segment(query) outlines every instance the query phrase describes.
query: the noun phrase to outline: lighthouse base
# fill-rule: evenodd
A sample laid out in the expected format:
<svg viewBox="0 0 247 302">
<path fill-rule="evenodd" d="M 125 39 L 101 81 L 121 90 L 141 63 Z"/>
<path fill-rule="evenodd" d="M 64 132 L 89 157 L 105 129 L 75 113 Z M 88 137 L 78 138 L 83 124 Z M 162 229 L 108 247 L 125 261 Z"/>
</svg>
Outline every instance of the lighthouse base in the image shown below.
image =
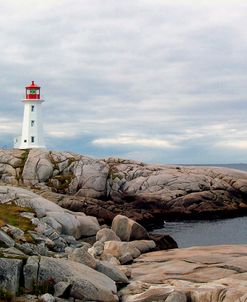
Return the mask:
<svg viewBox="0 0 247 302">
<path fill-rule="evenodd" d="M 22 143 L 22 138 L 20 135 L 19 137 L 15 137 L 14 140 L 14 144 L 13 142 L 14 148 L 15 149 L 46 149 L 45 145 L 41 145 L 33 144 L 31 145 L 26 143 Z"/>
</svg>

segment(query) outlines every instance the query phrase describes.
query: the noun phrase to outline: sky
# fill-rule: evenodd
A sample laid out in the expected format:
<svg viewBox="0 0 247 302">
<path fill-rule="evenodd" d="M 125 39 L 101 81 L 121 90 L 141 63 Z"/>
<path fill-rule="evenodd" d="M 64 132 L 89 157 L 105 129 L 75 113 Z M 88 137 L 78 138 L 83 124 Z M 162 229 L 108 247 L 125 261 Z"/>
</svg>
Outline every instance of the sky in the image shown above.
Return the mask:
<svg viewBox="0 0 247 302">
<path fill-rule="evenodd" d="M 247 163 L 247 1 L 229 0 L 119 0 L 32 0 L 0 0 L 0 148 L 12 148 L 13 137 L 20 135 L 22 122 L 24 87 L 34 79 L 42 88 L 41 92 L 45 100 L 43 107 L 44 132 L 47 148 L 53 150 L 70 151 L 98 158 L 113 157 L 127 158 L 150 163 L 191 164 L 235 163 Z"/>
</svg>

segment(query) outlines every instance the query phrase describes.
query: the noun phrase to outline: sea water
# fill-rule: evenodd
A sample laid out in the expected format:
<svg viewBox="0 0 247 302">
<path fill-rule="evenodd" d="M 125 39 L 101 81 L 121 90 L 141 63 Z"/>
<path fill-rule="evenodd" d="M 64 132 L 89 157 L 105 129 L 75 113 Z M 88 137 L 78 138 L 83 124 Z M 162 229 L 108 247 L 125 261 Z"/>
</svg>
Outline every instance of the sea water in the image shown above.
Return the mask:
<svg viewBox="0 0 247 302">
<path fill-rule="evenodd" d="M 214 220 L 192 221 L 168 222 L 164 223 L 164 228 L 156 230 L 154 232 L 165 233 L 163 232 L 170 234 L 177 242 L 179 247 L 184 247 L 209 245 L 232 244 L 247 244 L 247 217 L 237 217 L 239 218 L 224 219 Z"/>
</svg>

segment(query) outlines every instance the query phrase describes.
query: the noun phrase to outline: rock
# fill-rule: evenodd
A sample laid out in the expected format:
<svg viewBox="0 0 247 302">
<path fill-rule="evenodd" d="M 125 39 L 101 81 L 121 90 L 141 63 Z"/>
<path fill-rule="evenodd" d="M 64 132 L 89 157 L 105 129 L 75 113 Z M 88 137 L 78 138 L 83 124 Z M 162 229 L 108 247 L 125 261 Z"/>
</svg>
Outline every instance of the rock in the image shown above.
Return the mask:
<svg viewBox="0 0 247 302">
<path fill-rule="evenodd" d="M 54 248 L 55 243 L 52 240 L 41 234 L 36 233 L 36 232 L 31 231 L 27 232 L 29 233 L 36 243 L 42 243 L 40 244 L 45 245 L 49 248 Z"/>
<path fill-rule="evenodd" d="M 15 259 L 1 258 L 0 259 L 0 287 L 3 292 L 6 292 L 14 296 L 16 295 L 19 289 L 20 278 L 22 266 L 22 260 Z"/>
<path fill-rule="evenodd" d="M 100 257 L 104 250 L 104 243 L 99 241 L 97 241 L 97 243 L 96 241 L 92 247 L 88 249 L 88 251 L 92 256 L 96 258 Z"/>
<path fill-rule="evenodd" d="M 67 295 L 69 294 L 71 285 L 69 282 L 59 282 L 54 285 L 54 295 L 55 297 L 59 297 L 66 296 L 66 292 L 68 292 Z"/>
<path fill-rule="evenodd" d="M 113 280 L 118 283 L 125 284 L 129 283 L 127 278 L 125 274 L 115 266 L 105 261 L 97 261 L 96 270 L 106 275 Z"/>
<path fill-rule="evenodd" d="M 123 241 L 128 241 L 145 239 L 149 239 L 149 237 L 147 231 L 139 224 L 133 220 L 126 217 L 122 215 L 117 215 L 113 220 L 112 225 L 112 229 L 116 234 Z"/>
<path fill-rule="evenodd" d="M 46 181 L 52 176 L 53 170 L 53 166 L 49 159 L 49 151 L 48 151 L 44 149 L 31 149 L 26 160 L 23 171 L 22 176 L 24 184 L 29 185 L 35 185 L 40 182 L 42 183 Z"/>
<path fill-rule="evenodd" d="M 169 294 L 173 292 L 174 291 L 173 287 L 165 285 L 152 285 L 145 283 L 138 282 L 134 282 L 128 286 L 120 292 L 121 294 L 121 301 L 126 302 L 146 302 L 161 301 L 165 301 Z"/>
<path fill-rule="evenodd" d="M 80 237 L 88 237 L 96 235 L 96 234 L 100 229 L 99 222 L 98 224 L 97 218 L 90 216 L 76 216 L 76 217 L 81 225 L 79 225 Z"/>
<path fill-rule="evenodd" d="M 116 288 L 115 284 L 111 279 L 104 275 L 80 263 L 71 261 L 70 260 L 41 257 L 32 256 L 28 258 L 27 262 L 24 268 L 25 287 L 31 290 L 33 282 L 38 282 L 39 285 L 52 279 L 54 285 L 59 282 L 69 282 L 71 285 L 70 296 L 76 299 L 103 301 L 118 301 L 116 294 Z"/>
<path fill-rule="evenodd" d="M 47 293 L 45 294 L 44 294 L 40 297 L 40 301 L 43 302 L 55 302 L 55 299 L 51 294 Z"/>
<path fill-rule="evenodd" d="M 150 287 L 162 286 L 166 284 L 172 291 L 166 301 L 184 301 L 203 302 L 212 301 L 217 302 L 226 301 L 231 302 L 240 301 L 246 295 L 247 281 L 247 267 L 246 263 L 247 245 L 227 245 L 223 246 L 210 246 L 183 248 L 166 251 L 159 251 L 143 254 L 134 260 L 133 264 L 127 266 L 131 271 L 131 282 L 125 289 L 121 290 L 122 301 L 135 301 L 144 295 Z"/>
<path fill-rule="evenodd" d="M 23 232 L 21 229 L 11 225 L 8 224 L 3 227 L 2 228 L 3 231 L 8 234 L 13 238 L 16 240 L 19 240 L 26 241 L 24 234 L 24 230 Z"/>
<path fill-rule="evenodd" d="M 103 228 L 99 230 L 96 235 L 96 241 L 102 241 L 100 242 L 111 241 L 121 241 L 119 237 L 117 236 L 115 232 L 110 229 L 106 228 Z"/>
<path fill-rule="evenodd" d="M 131 241 L 130 243 L 133 247 L 137 248 L 140 252 L 141 253 L 146 253 L 150 251 L 155 249 L 156 247 L 156 245 L 154 241 L 152 240 L 134 240 L 136 241 Z"/>
<path fill-rule="evenodd" d="M 0 150 L 0 179 L 4 184 L 25 185 L 34 188 L 41 194 L 45 192 L 58 203 L 64 206 L 77 211 L 85 211 L 86 214 L 98 217 L 100 221 L 110 223 L 114 216 L 120 213 L 146 226 L 163 226 L 164 219 L 196 218 L 194 219 L 227 217 L 247 213 L 246 193 L 247 189 L 247 173 L 227 168 L 207 167 L 196 167 L 168 165 L 154 165 L 128 160 L 113 158 L 98 160 L 67 152 L 57 152 L 38 149 L 40 150 Z M 47 201 L 39 199 L 39 201 L 35 201 L 36 207 L 35 211 L 39 217 L 46 216 L 46 211 L 39 211 L 47 205 L 47 211 L 57 212 L 58 208 L 49 209 Z M 23 198 L 17 198 L 19 202 L 25 203 L 32 208 L 32 198 L 26 201 L 32 192 L 22 194 Z M 15 194 L 10 193 L 7 200 L 16 200 Z M 129 240 L 147 239 L 149 238 L 132 238 Z M 42 203 L 44 207 L 39 207 L 37 203 Z M 68 194 L 62 197 L 59 193 Z M 58 193 L 57 197 L 53 196 Z"/>
<path fill-rule="evenodd" d="M 15 241 L 3 231 L 1 229 L 0 232 L 0 243 L 5 246 L 8 247 L 14 247 L 15 243 Z"/>
<path fill-rule="evenodd" d="M 64 209 L 52 202 L 44 198 L 43 198 L 36 194 L 25 189 L 18 187 L 4 186 L 1 191 L 2 192 L 1 194 L 0 203 L 4 203 L 10 201 L 14 202 L 15 204 L 20 206 L 23 207 L 32 209 L 37 215 L 39 217 L 44 217 L 46 214 L 46 212 L 53 211 L 60 212 L 64 212 Z"/>
<path fill-rule="evenodd" d="M 15 247 L 11 247 L 9 248 L 0 248 L 0 254 L 2 254 L 4 258 L 22 258 L 24 259 L 28 257 L 22 252 L 16 248 Z"/>
<path fill-rule="evenodd" d="M 62 232 L 62 225 L 59 223 L 53 218 L 51 217 L 46 217 L 48 216 L 44 217 L 40 220 L 50 226 L 57 231 L 57 233 L 61 234 Z"/>
<path fill-rule="evenodd" d="M 140 256 L 140 251 L 129 242 L 110 241 L 106 241 L 104 245 L 104 250 L 102 256 L 101 254 L 101 259 L 104 260 L 104 255 L 110 255 L 119 259 L 122 264 L 131 261 L 131 260 Z M 130 257 L 131 255 L 131 259 Z"/>
<path fill-rule="evenodd" d="M 76 239 L 80 238 L 80 232 L 79 228 L 80 226 L 80 222 L 72 215 L 68 213 L 54 212 L 49 212 L 48 211 L 47 216 L 52 218 L 58 222 L 62 227 L 62 233 L 65 234 L 74 236 Z"/>
<path fill-rule="evenodd" d="M 133 260 L 134 259 L 131 253 L 129 252 L 124 253 L 123 255 L 119 256 L 119 257 L 118 259 L 121 264 L 130 264 Z M 103 256 L 102 258 L 104 259 Z"/>
<path fill-rule="evenodd" d="M 81 245 L 73 236 L 69 235 L 61 235 L 61 238 L 63 238 L 67 244 L 75 246 L 80 245 Z"/>
<path fill-rule="evenodd" d="M 43 242 L 42 243 L 36 244 L 30 243 L 26 243 L 20 244 L 16 243 L 15 246 L 26 255 L 39 255 L 48 256 L 50 254 L 48 249 Z"/>
<path fill-rule="evenodd" d="M 162 234 L 156 233 L 149 233 L 149 235 L 150 239 L 154 241 L 156 245 L 156 249 L 159 250 L 163 250 L 177 248 L 178 246 L 176 242 L 169 234 L 165 234 L 161 233 Z"/>
<path fill-rule="evenodd" d="M 187 299 L 186 294 L 185 294 L 181 292 L 174 292 L 170 294 L 169 295 L 165 301 L 166 302 L 187 302 Z"/>
<path fill-rule="evenodd" d="M 96 198 L 100 198 L 106 196 L 106 185 L 109 169 L 108 165 L 102 161 L 93 160 L 88 158 L 87 157 L 86 161 L 82 160 L 75 164 L 73 168 L 73 172 L 75 177 L 72 181 L 69 189 L 71 193 L 77 193 L 77 195 L 82 196 Z"/>
<path fill-rule="evenodd" d="M 85 246 L 81 248 L 77 248 L 73 250 L 71 254 L 69 254 L 68 259 L 72 261 L 78 262 L 83 264 L 94 269 L 96 268 L 96 262 L 92 255 L 87 252 L 87 246 Z"/>
</svg>

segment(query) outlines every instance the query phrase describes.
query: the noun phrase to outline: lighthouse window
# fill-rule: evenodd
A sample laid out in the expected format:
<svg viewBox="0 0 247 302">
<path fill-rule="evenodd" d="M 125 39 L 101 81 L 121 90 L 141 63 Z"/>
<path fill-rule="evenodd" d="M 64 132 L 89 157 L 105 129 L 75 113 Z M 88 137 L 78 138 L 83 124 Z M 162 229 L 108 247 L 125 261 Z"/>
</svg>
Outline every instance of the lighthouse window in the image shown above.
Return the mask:
<svg viewBox="0 0 247 302">
<path fill-rule="evenodd" d="M 31 112 L 34 112 L 34 105 L 32 105 L 31 108 Z"/>
<path fill-rule="evenodd" d="M 34 126 L 35 121 L 33 120 L 31 120 L 31 127 L 35 127 Z"/>
<path fill-rule="evenodd" d="M 31 141 L 33 144 L 35 140 L 34 136 L 31 136 Z"/>
</svg>

